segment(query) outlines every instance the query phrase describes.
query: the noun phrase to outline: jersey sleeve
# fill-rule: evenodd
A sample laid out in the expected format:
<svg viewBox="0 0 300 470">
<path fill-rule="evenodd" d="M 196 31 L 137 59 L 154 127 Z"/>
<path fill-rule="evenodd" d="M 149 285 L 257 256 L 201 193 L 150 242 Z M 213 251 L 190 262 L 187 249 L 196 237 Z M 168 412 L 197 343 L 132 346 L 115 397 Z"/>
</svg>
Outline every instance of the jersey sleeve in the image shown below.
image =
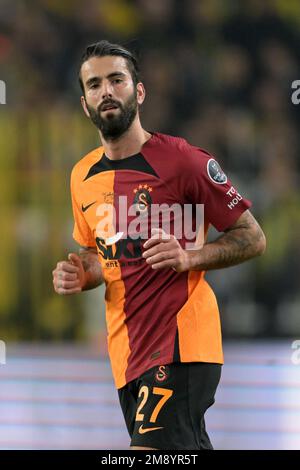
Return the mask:
<svg viewBox="0 0 300 470">
<path fill-rule="evenodd" d="M 219 231 L 224 231 L 236 222 L 243 212 L 247 210 L 251 206 L 251 202 L 241 196 L 237 189 L 226 176 L 221 167 L 214 157 L 201 149 L 191 146 L 189 161 L 191 165 L 189 181 L 187 185 L 190 197 L 193 203 L 200 203 L 204 204 L 204 214 L 206 222 L 211 224 Z"/>
<path fill-rule="evenodd" d="M 96 245 L 92 232 L 83 214 L 79 203 L 76 197 L 76 182 L 73 170 L 71 177 L 71 194 L 73 214 L 74 218 L 74 222 L 73 237 L 77 243 L 84 247 L 95 247 Z"/>
</svg>

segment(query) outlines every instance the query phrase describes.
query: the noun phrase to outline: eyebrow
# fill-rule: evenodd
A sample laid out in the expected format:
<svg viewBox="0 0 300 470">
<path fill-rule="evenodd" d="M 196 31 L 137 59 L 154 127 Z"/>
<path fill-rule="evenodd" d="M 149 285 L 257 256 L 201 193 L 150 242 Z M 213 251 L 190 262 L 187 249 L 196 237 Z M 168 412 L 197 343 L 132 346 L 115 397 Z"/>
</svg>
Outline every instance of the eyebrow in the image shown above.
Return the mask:
<svg viewBox="0 0 300 470">
<path fill-rule="evenodd" d="M 102 78 L 103 77 L 97 76 L 93 76 L 95 77 L 92 77 L 86 81 L 86 86 L 89 86 L 95 83 L 97 83 L 101 82 Z M 120 71 L 116 71 L 107 75 L 105 78 L 111 78 L 119 76 L 126 77 L 126 74 Z"/>
</svg>

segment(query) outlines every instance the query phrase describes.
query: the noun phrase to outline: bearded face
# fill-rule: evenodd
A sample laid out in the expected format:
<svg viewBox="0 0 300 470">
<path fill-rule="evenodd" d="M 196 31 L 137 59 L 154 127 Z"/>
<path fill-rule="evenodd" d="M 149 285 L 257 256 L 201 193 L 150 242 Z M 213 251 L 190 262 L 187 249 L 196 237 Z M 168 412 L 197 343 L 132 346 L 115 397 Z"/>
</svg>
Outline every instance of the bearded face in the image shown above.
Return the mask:
<svg viewBox="0 0 300 470">
<path fill-rule="evenodd" d="M 100 131 L 103 137 L 107 141 L 113 141 L 118 139 L 128 130 L 137 114 L 138 106 L 136 92 L 133 92 L 123 104 L 115 99 L 108 98 L 101 103 L 96 109 L 86 103 L 87 108 L 89 112 L 91 120 Z"/>
</svg>

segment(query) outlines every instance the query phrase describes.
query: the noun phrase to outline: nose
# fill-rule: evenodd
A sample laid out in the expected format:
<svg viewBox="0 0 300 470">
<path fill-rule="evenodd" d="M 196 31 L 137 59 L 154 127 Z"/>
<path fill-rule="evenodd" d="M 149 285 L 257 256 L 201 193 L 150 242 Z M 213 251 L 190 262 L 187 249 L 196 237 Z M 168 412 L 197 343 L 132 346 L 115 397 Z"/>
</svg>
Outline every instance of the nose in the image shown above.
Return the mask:
<svg viewBox="0 0 300 470">
<path fill-rule="evenodd" d="M 103 80 L 102 87 L 102 99 L 104 99 L 108 97 L 112 98 L 112 86 L 109 80 Z"/>
</svg>

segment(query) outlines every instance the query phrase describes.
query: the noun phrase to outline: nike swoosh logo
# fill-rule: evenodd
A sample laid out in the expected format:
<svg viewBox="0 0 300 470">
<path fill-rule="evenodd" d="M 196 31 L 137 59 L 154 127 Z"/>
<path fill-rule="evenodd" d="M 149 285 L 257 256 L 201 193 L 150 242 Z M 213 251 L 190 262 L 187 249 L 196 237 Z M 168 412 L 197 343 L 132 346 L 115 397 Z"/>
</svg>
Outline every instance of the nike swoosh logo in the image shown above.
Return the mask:
<svg viewBox="0 0 300 470">
<path fill-rule="evenodd" d="M 163 429 L 163 427 L 159 427 L 147 428 L 143 428 L 143 425 L 141 425 L 138 430 L 139 434 L 143 434 L 149 432 L 161 429 Z"/>
<path fill-rule="evenodd" d="M 91 203 L 86 206 L 83 206 L 83 203 L 82 206 L 82 212 L 84 212 L 90 207 L 96 203 L 98 201 L 95 201 Z"/>
</svg>

